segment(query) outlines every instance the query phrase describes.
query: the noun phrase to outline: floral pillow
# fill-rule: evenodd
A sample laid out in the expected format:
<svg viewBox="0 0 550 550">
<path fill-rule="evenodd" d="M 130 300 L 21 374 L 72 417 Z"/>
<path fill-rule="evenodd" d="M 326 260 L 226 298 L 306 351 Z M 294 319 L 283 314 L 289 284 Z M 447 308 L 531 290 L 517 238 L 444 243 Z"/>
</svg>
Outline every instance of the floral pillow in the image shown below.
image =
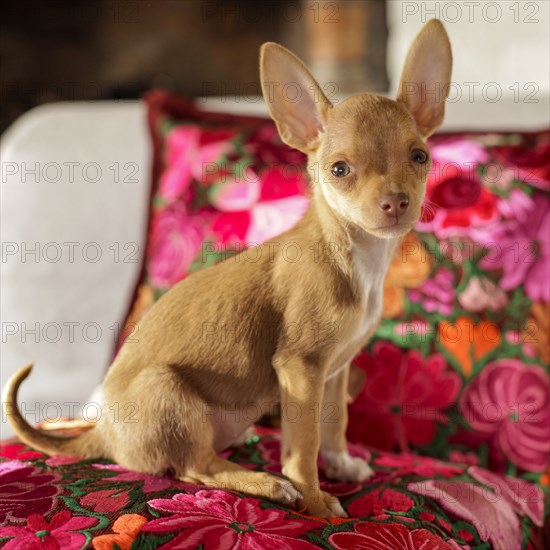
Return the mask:
<svg viewBox="0 0 550 550">
<path fill-rule="evenodd" d="M 433 162 L 423 215 L 414 232 L 406 237 L 389 271 L 385 287 L 383 319 L 372 343 L 355 359 L 355 367 L 367 375 L 360 393 L 350 408 L 349 440 L 386 450 L 415 450 L 432 456 L 501 471 L 548 485 L 548 459 L 550 452 L 550 394 L 548 365 L 550 358 L 550 164 L 550 131 L 533 134 L 484 134 L 436 135 L 430 141 Z M 149 234 L 144 272 L 121 339 L 134 337 L 135 324 L 156 299 L 189 273 L 212 264 L 252 244 L 262 242 L 291 227 L 302 216 L 309 202 L 304 156 L 281 143 L 273 123 L 264 119 L 205 113 L 163 92 L 153 92 L 146 97 L 155 152 Z"/>
<path fill-rule="evenodd" d="M 249 117 L 203 112 L 186 101 L 156 90 L 145 97 L 149 111 L 149 124 L 154 148 L 152 192 L 145 265 L 120 341 L 132 336 L 136 323 L 152 303 L 177 282 L 193 271 L 206 267 L 253 244 L 258 244 L 287 230 L 300 219 L 309 204 L 304 155 L 282 143 L 272 122 L 264 118 Z"/>
</svg>

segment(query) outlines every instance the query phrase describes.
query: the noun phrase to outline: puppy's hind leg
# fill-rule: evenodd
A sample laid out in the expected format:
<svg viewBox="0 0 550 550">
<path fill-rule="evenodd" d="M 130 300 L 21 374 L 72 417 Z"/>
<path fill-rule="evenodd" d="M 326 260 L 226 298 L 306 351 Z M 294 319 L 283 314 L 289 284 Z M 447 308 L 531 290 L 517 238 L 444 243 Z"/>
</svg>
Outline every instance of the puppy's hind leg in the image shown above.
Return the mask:
<svg viewBox="0 0 550 550">
<path fill-rule="evenodd" d="M 208 458 L 200 461 L 200 467 L 190 465 L 177 477 L 181 480 L 204 484 L 210 487 L 225 490 L 231 490 L 269 499 L 288 506 L 293 504 L 302 497 L 298 490 L 287 480 L 267 473 L 251 471 L 237 464 L 219 457 L 212 450 Z"/>
<path fill-rule="evenodd" d="M 287 505 L 292 505 L 303 496 L 288 480 L 267 473 L 251 471 L 233 462 L 223 459 L 217 455 L 214 449 L 214 429 L 210 418 L 203 416 L 200 422 L 196 417 L 194 422 L 189 422 L 196 428 L 187 432 L 188 448 L 193 452 L 188 452 L 184 463 L 184 467 L 180 469 L 176 468 L 176 476 L 183 481 L 199 483 L 215 488 L 237 491 L 272 500 Z"/>
</svg>

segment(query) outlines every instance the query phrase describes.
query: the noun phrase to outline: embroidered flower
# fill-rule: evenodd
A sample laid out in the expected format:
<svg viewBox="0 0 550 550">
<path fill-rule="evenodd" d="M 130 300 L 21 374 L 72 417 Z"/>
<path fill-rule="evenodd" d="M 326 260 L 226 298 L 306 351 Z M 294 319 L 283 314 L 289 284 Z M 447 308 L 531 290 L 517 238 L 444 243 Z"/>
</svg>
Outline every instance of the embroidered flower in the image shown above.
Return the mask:
<svg viewBox="0 0 550 550">
<path fill-rule="evenodd" d="M 454 274 L 449 268 L 440 268 L 433 277 L 427 280 L 417 289 L 409 289 L 408 294 L 409 300 L 413 303 L 419 303 L 426 312 L 433 313 L 437 313 L 447 316 L 452 313 L 455 293 Z"/>
<path fill-rule="evenodd" d="M 289 517 L 287 513 L 276 508 L 262 509 L 258 500 L 251 498 L 241 498 L 225 491 L 213 490 L 211 491 L 198 491 L 195 495 L 177 494 L 171 499 L 158 499 L 149 501 L 149 505 L 156 510 L 170 515 L 150 522 L 142 528 L 144 532 L 159 532 L 181 530 L 179 534 L 162 548 L 195 549 L 201 542 L 204 549 L 229 550 L 236 548 L 276 548 L 286 550 L 316 548 L 310 542 L 296 538 L 320 525 L 314 521 Z"/>
<path fill-rule="evenodd" d="M 453 550 L 453 548 L 437 535 L 425 529 L 410 530 L 402 524 L 394 523 L 386 523 L 382 524 L 366 522 L 360 522 L 354 525 L 354 532 L 341 532 L 330 535 L 329 540 L 332 546 L 338 550 L 373 550 L 377 549 L 406 550 Z"/>
<path fill-rule="evenodd" d="M 153 215 L 149 256 L 149 277 L 152 284 L 163 289 L 168 289 L 188 274 L 189 268 L 196 257 L 200 254 L 202 245 L 206 235 L 206 221 L 203 215 L 188 215 L 180 204 L 157 212 Z"/>
<path fill-rule="evenodd" d="M 470 523 L 476 528 L 482 541 L 490 541 L 495 549 L 520 549 L 522 539 L 519 521 L 512 508 L 506 500 L 497 496 L 490 490 L 473 483 L 458 481 L 427 480 L 414 483 L 409 483 L 407 487 L 409 490 L 429 498 L 433 499 L 449 512 Z"/>
<path fill-rule="evenodd" d="M 125 514 L 116 519 L 111 528 L 114 533 L 95 537 L 92 541 L 93 550 L 111 550 L 115 548 L 122 550 L 130 550 L 133 542 L 143 527 L 147 522 L 146 518 L 138 514 Z"/>
<path fill-rule="evenodd" d="M 58 496 L 63 489 L 55 483 L 61 478 L 56 472 L 45 471 L 31 464 L 12 461 L 0 463 L 0 486 L 2 490 L 0 496 L 0 526 L 8 522 L 21 523 L 31 514 L 46 514 L 54 508 Z"/>
<path fill-rule="evenodd" d="M 31 450 L 27 446 L 20 444 L 15 444 L 9 445 L 8 444 L 0 446 L 0 456 L 7 459 L 12 459 L 22 461 L 35 459 L 44 457 L 44 454 L 38 451 Z"/>
<path fill-rule="evenodd" d="M 377 520 L 384 520 L 389 518 L 388 511 L 401 513 L 409 511 L 413 507 L 414 502 L 410 497 L 405 494 L 388 487 L 381 487 L 370 492 L 353 501 L 347 508 L 348 514 L 353 517 L 372 517 Z"/>
<path fill-rule="evenodd" d="M 478 277 L 474 276 L 470 278 L 466 287 L 462 292 L 458 294 L 458 300 L 460 304 L 465 310 L 473 312 L 491 311 L 496 312 L 501 310 L 508 304 L 508 298 L 506 293 L 486 277 Z"/>
<path fill-rule="evenodd" d="M 416 350 L 405 351 L 388 342 L 381 340 L 372 345 L 372 353 L 363 352 L 353 361 L 366 372 L 366 382 L 358 397 L 350 406 L 350 419 L 348 431 L 349 440 L 384 449 L 390 449 L 397 443 L 403 452 L 408 449 L 409 442 L 418 445 L 425 445 L 431 442 L 435 435 L 437 424 L 449 422 L 444 410 L 456 401 L 460 385 L 460 378 L 456 373 L 448 370 L 445 359 L 441 355 L 435 354 L 425 358 Z"/>
<path fill-rule="evenodd" d="M 449 478 L 462 474 L 465 468 L 427 457 L 409 454 L 381 454 L 374 460 L 374 464 L 388 468 L 392 468 L 396 470 L 391 473 L 396 476 L 403 476 L 411 474 L 424 477 L 434 477 L 437 475 Z"/>
<path fill-rule="evenodd" d="M 182 486 L 182 483 L 169 477 L 156 476 L 128 470 L 121 466 L 116 464 L 93 464 L 93 467 L 98 469 L 119 472 L 118 475 L 106 478 L 110 481 L 123 482 L 143 482 L 142 489 L 143 493 L 147 493 L 163 491 L 170 488 Z"/>
<path fill-rule="evenodd" d="M 126 506 L 130 501 L 128 491 L 122 491 L 118 489 L 105 489 L 102 490 L 91 492 L 80 498 L 80 503 L 82 507 L 90 508 L 96 512 L 117 512 Z"/>
<path fill-rule="evenodd" d="M 12 537 L 3 548 L 7 550 L 37 550 L 43 548 L 54 550 L 58 549 L 69 550 L 80 550 L 86 542 L 86 535 L 74 531 L 88 528 L 98 522 L 96 517 L 72 516 L 71 511 L 66 510 L 56 513 L 49 522 L 40 514 L 32 514 L 28 517 L 26 527 L 14 526 L 0 527 L 0 537 Z"/>
<path fill-rule="evenodd" d="M 532 300 L 550 301 L 550 286 L 548 282 L 550 278 L 550 199 L 544 195 L 540 194 L 534 197 L 533 206 L 526 221 L 518 219 L 510 219 L 483 229 L 473 232 L 473 237 L 486 246 L 487 254 L 480 262 L 480 266 L 489 270 L 502 269 L 504 273 L 499 283 L 500 287 L 505 290 L 512 290 L 523 284 L 527 296 Z"/>
<path fill-rule="evenodd" d="M 460 401 L 460 408 L 466 420 L 474 430 L 494 438 L 502 452 L 516 465 L 529 471 L 543 471 L 548 465 L 550 446 L 550 387 L 548 377 L 542 369 L 535 365 L 527 365 L 516 359 L 510 358 L 497 360 L 485 366 L 481 373 L 468 385 Z"/>
</svg>

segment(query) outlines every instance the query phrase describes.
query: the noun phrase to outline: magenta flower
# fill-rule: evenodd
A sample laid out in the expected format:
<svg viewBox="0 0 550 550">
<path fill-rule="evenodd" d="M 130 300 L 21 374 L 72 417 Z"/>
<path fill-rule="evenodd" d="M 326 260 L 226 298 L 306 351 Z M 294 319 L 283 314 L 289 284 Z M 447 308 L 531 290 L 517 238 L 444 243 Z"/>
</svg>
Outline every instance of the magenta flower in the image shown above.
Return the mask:
<svg viewBox="0 0 550 550">
<path fill-rule="evenodd" d="M 329 538 L 331 545 L 338 550 L 383 550 L 454 550 L 450 545 L 437 535 L 425 529 L 410 530 L 402 524 L 394 523 L 381 523 L 360 522 L 354 525 L 354 532 L 341 532 L 332 534 Z"/>
<path fill-rule="evenodd" d="M 447 268 L 441 268 L 432 278 L 427 280 L 417 289 L 408 289 L 408 296 L 409 300 L 414 303 L 420 303 L 425 311 L 432 313 L 439 313 L 446 316 L 452 314 L 454 296 L 455 296 L 454 284 L 452 271 Z"/>
<path fill-rule="evenodd" d="M 170 516 L 154 520 L 144 526 L 143 531 L 150 532 L 181 531 L 174 539 L 162 547 L 164 549 L 173 548 L 194 550 L 201 542 L 204 550 L 231 550 L 235 548 L 275 548 L 284 550 L 301 549 L 312 549 L 317 547 L 304 540 L 296 539 L 301 535 L 320 525 L 313 521 L 288 517 L 288 513 L 275 508 L 265 509 L 259 508 L 260 501 L 252 498 L 241 498 L 233 494 L 217 490 L 208 491 L 202 490 L 193 495 L 180 493 L 169 499 L 157 499 L 149 501 L 149 505 L 156 510 L 169 513 Z"/>
<path fill-rule="evenodd" d="M 186 276 L 192 263 L 199 254 L 206 234 L 206 220 L 204 216 L 198 215 L 188 215 L 184 208 L 176 205 L 154 214 L 152 222 L 149 255 L 149 275 L 151 283 L 157 287 L 167 289 Z"/>
<path fill-rule="evenodd" d="M 12 461 L 0 463 L 0 485 L 2 489 L 0 497 L 0 526 L 9 522 L 22 524 L 31 512 L 45 514 L 52 510 L 61 488 L 55 484 L 60 478 L 57 473 L 44 471 L 30 464 Z"/>
<path fill-rule="evenodd" d="M 214 163 L 219 160 L 233 148 L 228 138 L 232 136 L 222 131 L 220 135 L 214 135 L 205 140 L 201 131 L 197 126 L 189 125 L 187 126 L 178 126 L 171 130 L 166 140 L 167 148 L 165 159 L 167 166 L 159 183 L 159 194 L 169 202 L 173 202 L 186 191 L 193 179 L 202 180 L 209 171 L 218 171 L 220 167 Z"/>
<path fill-rule="evenodd" d="M 488 252 L 479 265 L 485 269 L 502 269 L 504 273 L 500 281 L 501 288 L 505 290 L 512 290 L 523 284 L 527 295 L 531 300 L 550 301 L 550 286 L 548 282 L 550 278 L 550 199 L 541 194 L 534 197 L 532 208 L 524 221 L 520 218 L 514 218 L 481 230 L 474 231 L 471 235 L 487 248 Z"/>
<path fill-rule="evenodd" d="M 39 514 L 32 514 L 28 516 L 26 527 L 12 526 L 0 528 L 0 537 L 14 537 L 4 546 L 4 550 L 37 550 L 42 549 L 55 550 L 59 549 L 68 550 L 77 550 L 83 547 L 86 542 L 86 535 L 74 531 L 89 528 L 97 522 L 97 518 L 80 516 L 71 517 L 71 511 L 66 510 L 56 513 L 49 523 Z"/>
<path fill-rule="evenodd" d="M 508 199 L 502 198 L 498 199 L 497 207 L 502 216 L 507 219 L 515 219 L 522 223 L 527 222 L 534 205 L 533 199 L 525 192 L 517 188 L 510 189 Z"/>
<path fill-rule="evenodd" d="M 396 469 L 392 474 L 398 476 L 409 475 L 411 474 L 424 477 L 434 477 L 438 475 L 449 478 L 462 474 L 465 468 L 439 461 L 430 457 L 424 457 L 411 454 L 382 454 L 373 461 L 375 465 Z"/>
<path fill-rule="evenodd" d="M 514 511 L 506 499 L 502 498 L 488 489 L 472 483 L 459 481 L 427 480 L 408 484 L 407 489 L 435 500 L 445 509 L 460 518 L 472 524 L 477 530 L 482 541 L 490 541 L 493 548 L 516 550 L 520 550 L 522 538 L 520 524 Z"/>
<path fill-rule="evenodd" d="M 120 472 L 119 474 L 113 477 L 105 478 L 110 481 L 125 482 L 143 482 L 142 493 L 148 493 L 162 491 L 174 487 L 178 487 L 186 485 L 171 478 L 151 475 L 128 470 L 121 466 L 116 464 L 93 464 L 93 467 L 99 469 Z"/>
<path fill-rule="evenodd" d="M 518 514 L 529 517 L 536 526 L 543 527 L 544 505 L 544 493 L 537 485 L 527 482 L 517 477 L 501 476 L 483 468 L 477 466 L 473 466 L 468 469 L 468 472 L 473 478 L 487 486 L 500 497 L 504 499 Z"/>
<path fill-rule="evenodd" d="M 527 365 L 516 359 L 511 358 L 498 360 L 485 366 L 481 373 L 468 385 L 461 398 L 460 407 L 463 415 L 474 430 L 494 438 L 505 456 L 516 465 L 528 471 L 542 471 L 548 466 L 550 447 L 550 387 L 548 377 L 540 366 Z"/>
</svg>

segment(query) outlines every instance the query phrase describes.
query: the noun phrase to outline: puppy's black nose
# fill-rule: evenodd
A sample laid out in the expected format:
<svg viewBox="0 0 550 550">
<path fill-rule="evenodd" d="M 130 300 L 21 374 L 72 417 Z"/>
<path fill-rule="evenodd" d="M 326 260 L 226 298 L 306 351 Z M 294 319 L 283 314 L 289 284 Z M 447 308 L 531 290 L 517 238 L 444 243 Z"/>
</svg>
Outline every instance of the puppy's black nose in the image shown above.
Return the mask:
<svg viewBox="0 0 550 550">
<path fill-rule="evenodd" d="M 379 198 L 379 206 L 380 210 L 390 217 L 395 218 L 405 213 L 409 204 L 409 197 L 405 193 L 399 192 L 401 193 L 388 194 Z"/>
</svg>

